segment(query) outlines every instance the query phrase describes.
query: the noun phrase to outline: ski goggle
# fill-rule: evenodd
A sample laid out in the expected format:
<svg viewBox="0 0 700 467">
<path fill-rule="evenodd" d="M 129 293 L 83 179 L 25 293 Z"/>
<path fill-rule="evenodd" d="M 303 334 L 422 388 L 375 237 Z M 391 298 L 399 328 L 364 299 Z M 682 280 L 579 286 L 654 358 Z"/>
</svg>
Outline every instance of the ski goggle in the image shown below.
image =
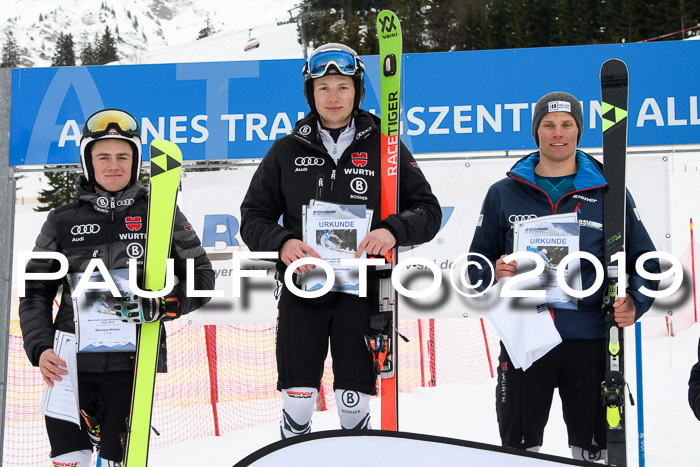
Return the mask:
<svg viewBox="0 0 700 467">
<path fill-rule="evenodd" d="M 83 137 L 88 137 L 97 138 L 108 134 L 110 130 L 114 130 L 124 136 L 131 137 L 137 136 L 140 137 L 140 133 L 138 124 L 133 116 L 124 111 L 117 109 L 105 109 L 95 113 L 88 118 L 83 129 Z"/>
<path fill-rule="evenodd" d="M 329 50 L 314 54 L 308 61 L 306 65 L 307 71 L 312 78 L 318 78 L 324 76 L 331 65 L 335 67 L 342 75 L 353 76 L 357 72 L 358 68 L 363 68 L 353 54 L 344 50 Z"/>
</svg>

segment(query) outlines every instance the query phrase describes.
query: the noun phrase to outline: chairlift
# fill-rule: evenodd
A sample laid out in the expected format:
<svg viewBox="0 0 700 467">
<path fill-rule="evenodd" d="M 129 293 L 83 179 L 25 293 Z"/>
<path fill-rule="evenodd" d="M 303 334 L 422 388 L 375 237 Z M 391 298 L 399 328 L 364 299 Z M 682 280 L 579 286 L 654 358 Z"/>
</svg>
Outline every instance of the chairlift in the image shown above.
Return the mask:
<svg viewBox="0 0 700 467">
<path fill-rule="evenodd" d="M 250 37 L 251 35 L 252 29 L 253 28 L 249 29 L 249 37 L 247 42 L 245 46 L 244 47 L 244 51 L 247 52 L 260 46 L 260 42 L 256 38 L 252 38 Z"/>
</svg>

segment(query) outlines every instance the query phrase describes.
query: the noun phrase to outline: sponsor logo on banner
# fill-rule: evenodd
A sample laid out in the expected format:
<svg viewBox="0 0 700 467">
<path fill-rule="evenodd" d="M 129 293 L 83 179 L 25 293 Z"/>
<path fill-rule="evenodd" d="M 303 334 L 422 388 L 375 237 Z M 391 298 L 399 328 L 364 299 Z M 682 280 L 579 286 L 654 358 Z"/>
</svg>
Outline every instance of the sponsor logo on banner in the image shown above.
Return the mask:
<svg viewBox="0 0 700 467">
<path fill-rule="evenodd" d="M 361 168 L 366 166 L 367 164 L 367 153 L 365 152 L 360 153 L 354 152 L 356 153 L 352 153 L 351 158 L 352 163 L 357 167 Z"/>
<path fill-rule="evenodd" d="M 325 164 L 325 160 L 320 157 L 297 157 L 295 160 L 295 165 L 301 167 L 318 166 L 322 166 Z"/>
<path fill-rule="evenodd" d="M 82 224 L 80 225 L 74 225 L 71 229 L 71 234 L 76 235 L 97 234 L 100 230 L 100 224 Z"/>
<path fill-rule="evenodd" d="M 141 216 L 137 216 L 131 217 L 127 216 L 125 219 L 126 226 L 128 230 L 133 231 L 137 231 L 141 229 L 142 225 L 142 220 Z"/>
</svg>

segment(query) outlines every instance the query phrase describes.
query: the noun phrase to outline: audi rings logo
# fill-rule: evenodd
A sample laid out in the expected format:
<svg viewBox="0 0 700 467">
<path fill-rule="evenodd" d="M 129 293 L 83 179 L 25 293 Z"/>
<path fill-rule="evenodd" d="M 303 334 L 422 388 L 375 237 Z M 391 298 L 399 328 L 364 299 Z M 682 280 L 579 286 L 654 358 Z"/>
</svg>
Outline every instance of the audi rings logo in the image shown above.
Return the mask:
<svg viewBox="0 0 700 467">
<path fill-rule="evenodd" d="M 129 206 L 134 204 L 134 199 L 124 199 L 122 200 L 118 200 L 116 203 L 117 206 Z"/>
<path fill-rule="evenodd" d="M 532 214 L 518 215 L 514 215 L 516 214 L 509 216 L 509 221 L 512 225 L 513 223 L 518 222 L 532 219 L 537 218 L 537 215 Z"/>
<path fill-rule="evenodd" d="M 96 201 L 97 206 L 103 208 L 104 208 L 108 207 L 109 203 L 108 199 L 105 197 L 98 197 Z"/>
<path fill-rule="evenodd" d="M 100 230 L 100 224 L 84 224 L 82 225 L 74 225 L 71 229 L 71 233 L 74 235 L 97 234 Z"/>
<path fill-rule="evenodd" d="M 316 157 L 296 157 L 295 162 L 296 166 L 306 167 L 313 166 L 323 166 L 325 162 L 324 158 Z"/>
<path fill-rule="evenodd" d="M 304 125 L 299 129 L 299 133 L 303 136 L 308 136 L 311 132 L 311 127 L 308 125 Z"/>
</svg>

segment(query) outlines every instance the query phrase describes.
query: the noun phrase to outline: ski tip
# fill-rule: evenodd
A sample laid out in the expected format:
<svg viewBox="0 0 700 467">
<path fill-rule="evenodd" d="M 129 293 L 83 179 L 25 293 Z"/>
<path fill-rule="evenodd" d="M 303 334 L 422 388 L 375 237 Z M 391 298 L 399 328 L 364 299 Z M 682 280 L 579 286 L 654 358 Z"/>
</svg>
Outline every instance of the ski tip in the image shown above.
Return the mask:
<svg viewBox="0 0 700 467">
<path fill-rule="evenodd" d="M 607 60 L 602 64 L 601 69 L 601 75 L 605 73 L 612 73 L 616 74 L 621 73 L 627 73 L 628 69 L 626 64 L 623 60 L 616 58 L 612 58 Z"/>
<path fill-rule="evenodd" d="M 162 139 L 155 139 L 150 143 L 149 154 L 152 162 L 154 158 L 166 154 L 171 158 L 176 160 L 181 163 L 183 158 L 182 153 L 178 145 L 170 141 Z"/>
<path fill-rule="evenodd" d="M 377 16 L 377 29 L 380 39 L 400 38 L 400 23 L 396 14 L 389 10 L 382 10 Z"/>
</svg>

